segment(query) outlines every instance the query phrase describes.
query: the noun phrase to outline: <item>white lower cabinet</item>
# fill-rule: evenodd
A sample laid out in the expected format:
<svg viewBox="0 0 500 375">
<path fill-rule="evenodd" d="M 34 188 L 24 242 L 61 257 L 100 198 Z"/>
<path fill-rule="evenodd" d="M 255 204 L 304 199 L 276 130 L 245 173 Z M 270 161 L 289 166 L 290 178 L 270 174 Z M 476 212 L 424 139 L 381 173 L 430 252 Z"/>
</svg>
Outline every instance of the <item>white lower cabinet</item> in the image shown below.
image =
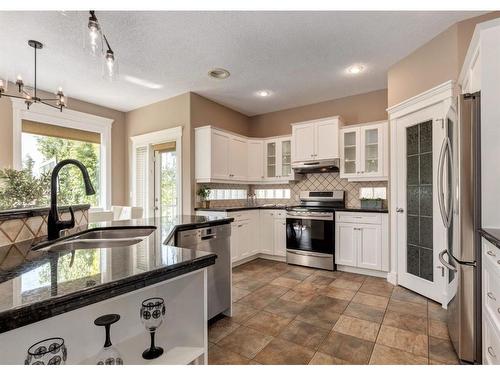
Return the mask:
<svg viewBox="0 0 500 375">
<path fill-rule="evenodd" d="M 483 237 L 482 242 L 482 259 L 483 257 L 482 267 L 482 329 L 483 333 L 482 338 L 482 350 L 483 364 L 500 365 L 500 264 L 498 260 L 500 256 L 500 249 L 485 239 Z"/>
<path fill-rule="evenodd" d="M 210 216 L 231 217 L 235 219 L 231 224 L 231 237 L 230 241 L 232 262 L 234 263 L 249 259 L 254 255 L 260 253 L 284 258 L 286 255 L 286 215 L 284 210 L 263 209 L 261 210 L 256 209 L 254 210 L 245 210 L 232 212 L 218 211 L 206 211 L 200 210 L 196 211 L 196 215 L 201 216 Z"/>
<path fill-rule="evenodd" d="M 387 219 L 388 214 L 380 213 L 336 212 L 335 240 L 335 264 L 380 271 L 389 271 L 389 266 L 388 232 Z"/>
<path fill-rule="evenodd" d="M 274 254 L 274 214 L 273 210 L 260 210 L 260 251 L 265 254 L 272 255 Z"/>
<path fill-rule="evenodd" d="M 272 255 L 286 257 L 286 218 L 275 218 L 274 221 L 274 251 Z"/>
</svg>

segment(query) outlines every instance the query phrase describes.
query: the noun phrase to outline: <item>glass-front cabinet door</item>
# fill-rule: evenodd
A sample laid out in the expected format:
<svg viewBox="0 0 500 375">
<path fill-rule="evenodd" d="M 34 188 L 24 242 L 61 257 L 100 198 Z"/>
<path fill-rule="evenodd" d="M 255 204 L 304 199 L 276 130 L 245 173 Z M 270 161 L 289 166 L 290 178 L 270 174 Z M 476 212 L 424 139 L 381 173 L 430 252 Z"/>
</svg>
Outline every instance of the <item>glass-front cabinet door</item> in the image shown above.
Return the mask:
<svg viewBox="0 0 500 375">
<path fill-rule="evenodd" d="M 345 130 L 341 132 L 342 149 L 341 151 L 343 156 L 341 162 L 341 170 L 342 178 L 347 178 L 357 176 L 358 166 L 358 156 L 359 152 L 358 147 L 359 129 L 353 129 L 351 130 Z"/>
<path fill-rule="evenodd" d="M 269 178 L 276 178 L 277 176 L 277 142 L 273 141 L 271 142 L 267 142 L 266 145 L 266 156 L 265 160 L 266 164 L 266 177 Z"/>
<path fill-rule="evenodd" d="M 284 139 L 286 140 L 281 140 L 281 172 L 280 176 L 284 178 L 286 177 L 290 177 L 292 172 L 291 163 L 291 140 L 289 139 Z"/>
<path fill-rule="evenodd" d="M 361 138 L 362 156 L 360 172 L 364 177 L 382 175 L 382 165 L 383 167 L 382 154 L 383 148 L 381 142 L 381 130 L 379 126 L 370 127 L 361 127 Z"/>
</svg>

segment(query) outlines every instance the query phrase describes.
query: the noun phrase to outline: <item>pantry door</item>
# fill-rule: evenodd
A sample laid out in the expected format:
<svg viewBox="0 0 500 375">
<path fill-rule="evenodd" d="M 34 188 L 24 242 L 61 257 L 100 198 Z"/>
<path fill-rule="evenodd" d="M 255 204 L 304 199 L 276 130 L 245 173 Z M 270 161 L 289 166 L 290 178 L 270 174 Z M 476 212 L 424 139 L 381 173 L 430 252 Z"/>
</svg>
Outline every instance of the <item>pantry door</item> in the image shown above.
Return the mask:
<svg viewBox="0 0 500 375">
<path fill-rule="evenodd" d="M 445 303 L 445 277 L 446 273 L 438 259 L 439 252 L 445 247 L 446 230 L 441 219 L 439 208 L 437 187 L 438 183 L 438 165 L 441 147 L 445 134 L 442 105 L 437 104 L 397 119 L 397 162 L 397 203 L 396 212 L 398 275 L 398 284 L 440 303 Z"/>
</svg>

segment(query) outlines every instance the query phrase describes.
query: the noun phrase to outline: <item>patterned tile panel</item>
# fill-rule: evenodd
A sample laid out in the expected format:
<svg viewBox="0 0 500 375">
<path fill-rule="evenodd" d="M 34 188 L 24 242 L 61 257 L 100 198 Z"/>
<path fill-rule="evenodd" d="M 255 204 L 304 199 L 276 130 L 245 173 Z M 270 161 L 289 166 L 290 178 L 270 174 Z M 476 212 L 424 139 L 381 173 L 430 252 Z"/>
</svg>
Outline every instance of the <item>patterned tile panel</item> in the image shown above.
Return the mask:
<svg viewBox="0 0 500 375">
<path fill-rule="evenodd" d="M 206 184 L 213 188 L 225 189 L 234 188 L 248 188 L 250 194 L 256 188 L 280 188 L 289 187 L 291 190 L 291 199 L 281 199 L 271 200 L 267 199 L 257 203 L 295 204 L 299 204 L 299 192 L 310 190 L 324 191 L 331 190 L 346 190 L 346 206 L 350 208 L 360 208 L 359 191 L 361 187 L 388 187 L 387 181 L 373 182 L 350 182 L 346 179 L 341 179 L 338 173 L 322 173 L 320 174 L 311 174 L 305 175 L 304 179 L 297 181 L 292 181 L 288 184 L 244 185 L 220 184 Z M 211 201 L 211 207 L 229 207 L 245 205 L 247 200 L 220 200 L 216 201 Z"/>
<path fill-rule="evenodd" d="M 45 236 L 47 233 L 47 215 L 43 215 L 39 216 L 35 216 L 27 218 L 0 221 L 0 247 L 24 241 L 31 239 Z M 83 225 L 88 223 L 88 214 L 87 210 L 77 210 L 75 213 L 75 226 Z M 69 211 L 61 214 L 61 220 L 68 220 L 70 217 Z"/>
</svg>

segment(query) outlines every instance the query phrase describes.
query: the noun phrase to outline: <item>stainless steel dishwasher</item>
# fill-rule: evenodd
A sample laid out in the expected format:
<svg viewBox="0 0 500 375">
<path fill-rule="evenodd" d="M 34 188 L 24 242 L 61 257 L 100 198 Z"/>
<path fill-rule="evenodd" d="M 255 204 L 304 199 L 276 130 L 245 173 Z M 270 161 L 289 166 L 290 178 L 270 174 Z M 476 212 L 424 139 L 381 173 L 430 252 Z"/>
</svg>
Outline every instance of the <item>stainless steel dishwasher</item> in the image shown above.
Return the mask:
<svg viewBox="0 0 500 375">
<path fill-rule="evenodd" d="M 205 228 L 180 231 L 177 232 L 175 244 L 176 246 L 204 251 L 216 254 L 217 258 L 215 264 L 207 268 L 208 317 L 208 320 L 221 313 L 229 315 L 231 306 L 231 276 L 232 268 L 231 264 L 230 243 L 231 228 L 230 224 L 224 224 Z"/>
</svg>

